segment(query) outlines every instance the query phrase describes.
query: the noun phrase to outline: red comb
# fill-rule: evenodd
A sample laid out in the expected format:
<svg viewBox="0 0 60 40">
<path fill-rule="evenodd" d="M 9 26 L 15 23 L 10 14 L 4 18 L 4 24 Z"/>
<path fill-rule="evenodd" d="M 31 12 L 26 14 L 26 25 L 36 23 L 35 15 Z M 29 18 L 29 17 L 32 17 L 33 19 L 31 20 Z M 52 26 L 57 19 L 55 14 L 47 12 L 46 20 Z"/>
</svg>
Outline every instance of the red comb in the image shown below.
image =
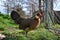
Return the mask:
<svg viewBox="0 0 60 40">
<path fill-rule="evenodd" d="M 37 14 L 38 16 L 42 16 L 42 15 L 39 11 Z"/>
</svg>

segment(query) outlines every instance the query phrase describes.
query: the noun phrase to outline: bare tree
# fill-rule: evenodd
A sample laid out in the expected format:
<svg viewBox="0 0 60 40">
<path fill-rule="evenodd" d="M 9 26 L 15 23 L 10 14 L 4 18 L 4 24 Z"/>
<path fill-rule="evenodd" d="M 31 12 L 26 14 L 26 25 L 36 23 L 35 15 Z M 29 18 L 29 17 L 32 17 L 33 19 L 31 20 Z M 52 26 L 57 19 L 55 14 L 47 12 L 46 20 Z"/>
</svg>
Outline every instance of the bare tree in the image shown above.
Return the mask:
<svg viewBox="0 0 60 40">
<path fill-rule="evenodd" d="M 2 2 L 4 3 L 3 7 L 4 6 L 7 13 L 8 14 L 14 9 L 18 8 L 16 7 L 21 7 L 22 2 L 21 4 L 22 1 L 20 0 L 13 0 L 15 1 L 11 0 L 7 0 Z"/>
<path fill-rule="evenodd" d="M 39 10 L 41 10 L 41 0 L 39 0 Z"/>
<path fill-rule="evenodd" d="M 31 16 L 35 15 L 32 13 L 37 10 L 38 10 L 38 4 L 37 6 L 38 2 L 37 1 L 39 0 L 28 0 L 27 4 L 28 2 L 27 6 L 28 5 L 26 8 L 30 11 L 29 15 Z"/>
</svg>

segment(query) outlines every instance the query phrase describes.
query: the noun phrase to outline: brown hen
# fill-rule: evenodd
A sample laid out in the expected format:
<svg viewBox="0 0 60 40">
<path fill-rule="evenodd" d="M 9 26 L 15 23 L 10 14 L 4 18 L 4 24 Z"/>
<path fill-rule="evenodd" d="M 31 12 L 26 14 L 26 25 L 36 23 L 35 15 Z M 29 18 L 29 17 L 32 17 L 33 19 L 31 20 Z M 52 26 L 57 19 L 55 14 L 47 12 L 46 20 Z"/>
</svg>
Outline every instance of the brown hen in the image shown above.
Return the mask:
<svg viewBox="0 0 60 40">
<path fill-rule="evenodd" d="M 22 16 L 20 16 L 18 11 L 14 11 L 14 9 L 11 13 L 11 17 L 15 22 L 15 23 L 19 24 L 19 29 L 21 29 L 25 31 L 26 31 L 26 35 L 28 31 L 36 29 L 39 25 L 41 20 L 40 18 L 41 14 L 42 13 L 37 13 L 34 17 L 26 19 L 21 17 Z"/>
</svg>

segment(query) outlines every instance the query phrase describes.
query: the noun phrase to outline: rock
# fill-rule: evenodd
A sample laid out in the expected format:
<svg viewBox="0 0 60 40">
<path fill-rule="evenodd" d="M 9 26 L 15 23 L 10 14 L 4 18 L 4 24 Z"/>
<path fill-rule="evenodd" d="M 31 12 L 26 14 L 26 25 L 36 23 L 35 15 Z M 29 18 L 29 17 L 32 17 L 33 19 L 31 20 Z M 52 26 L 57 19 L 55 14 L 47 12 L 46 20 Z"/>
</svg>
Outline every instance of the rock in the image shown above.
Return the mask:
<svg viewBox="0 0 60 40">
<path fill-rule="evenodd" d="M 1 34 L 0 35 L 0 40 L 6 37 L 5 35 Z"/>
</svg>

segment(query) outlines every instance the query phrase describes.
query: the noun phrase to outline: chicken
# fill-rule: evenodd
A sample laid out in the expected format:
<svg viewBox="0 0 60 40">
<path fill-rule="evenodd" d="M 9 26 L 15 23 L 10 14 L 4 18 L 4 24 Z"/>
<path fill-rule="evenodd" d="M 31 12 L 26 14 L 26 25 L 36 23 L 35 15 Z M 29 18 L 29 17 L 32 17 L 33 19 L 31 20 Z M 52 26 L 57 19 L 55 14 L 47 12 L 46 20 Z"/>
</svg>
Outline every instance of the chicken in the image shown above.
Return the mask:
<svg viewBox="0 0 60 40">
<path fill-rule="evenodd" d="M 15 23 L 19 24 L 19 29 L 21 29 L 25 31 L 26 31 L 26 35 L 30 30 L 32 30 L 36 29 L 39 25 L 41 20 L 40 19 L 41 13 L 37 13 L 34 17 L 25 19 L 26 18 L 23 18 L 20 16 L 18 11 L 14 11 L 14 9 L 11 13 L 11 17 L 15 22 Z"/>
</svg>

